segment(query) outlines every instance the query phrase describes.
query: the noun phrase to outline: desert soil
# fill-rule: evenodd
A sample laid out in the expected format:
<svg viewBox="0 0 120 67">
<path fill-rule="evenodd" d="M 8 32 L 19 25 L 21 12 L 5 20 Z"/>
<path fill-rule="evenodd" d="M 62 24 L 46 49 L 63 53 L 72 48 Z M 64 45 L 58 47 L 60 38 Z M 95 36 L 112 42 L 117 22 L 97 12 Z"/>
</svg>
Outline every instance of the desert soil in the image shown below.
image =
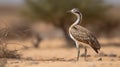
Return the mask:
<svg viewBox="0 0 120 67">
<path fill-rule="evenodd" d="M 62 43 L 65 40 L 54 39 L 56 40 L 50 40 L 52 41 L 47 40 L 42 42 L 41 44 L 40 42 L 40 47 L 38 48 L 34 48 L 31 46 L 27 44 L 31 44 L 30 43 L 26 43 L 24 42 L 25 46 L 26 44 L 28 48 L 23 50 L 20 50 L 17 52 L 21 54 L 21 59 L 7 59 L 7 61 L 5 65 L 5 67 L 120 67 L 120 53 L 119 49 L 120 47 L 119 45 L 115 46 L 114 45 L 113 43 L 112 46 L 108 46 L 112 44 L 105 45 L 107 46 L 102 45 L 101 51 L 100 55 L 96 54 L 91 48 L 88 48 L 88 54 L 87 61 L 84 60 L 84 49 L 82 48 L 80 49 L 81 53 L 81 57 L 80 57 L 79 61 L 76 61 L 77 49 L 75 48 L 69 48 Z M 14 46 L 8 45 L 9 49 L 19 49 L 23 47 L 14 44 Z"/>
</svg>

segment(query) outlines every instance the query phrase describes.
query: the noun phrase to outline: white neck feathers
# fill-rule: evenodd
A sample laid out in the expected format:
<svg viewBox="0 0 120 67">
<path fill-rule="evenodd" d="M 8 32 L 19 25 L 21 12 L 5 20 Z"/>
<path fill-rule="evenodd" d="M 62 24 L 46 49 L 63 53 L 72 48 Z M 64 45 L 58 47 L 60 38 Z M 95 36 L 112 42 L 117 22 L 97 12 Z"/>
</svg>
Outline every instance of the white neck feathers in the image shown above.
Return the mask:
<svg viewBox="0 0 120 67">
<path fill-rule="evenodd" d="M 69 34 L 71 38 L 75 41 L 76 41 L 70 32 L 72 28 L 73 27 L 79 23 L 82 19 L 82 14 L 80 13 L 81 14 L 73 13 L 77 16 L 77 20 L 69 27 Z"/>
<path fill-rule="evenodd" d="M 81 13 L 79 14 L 73 14 L 76 15 L 77 19 L 70 27 L 72 27 L 76 25 L 80 22 L 82 21 L 82 14 Z"/>
</svg>

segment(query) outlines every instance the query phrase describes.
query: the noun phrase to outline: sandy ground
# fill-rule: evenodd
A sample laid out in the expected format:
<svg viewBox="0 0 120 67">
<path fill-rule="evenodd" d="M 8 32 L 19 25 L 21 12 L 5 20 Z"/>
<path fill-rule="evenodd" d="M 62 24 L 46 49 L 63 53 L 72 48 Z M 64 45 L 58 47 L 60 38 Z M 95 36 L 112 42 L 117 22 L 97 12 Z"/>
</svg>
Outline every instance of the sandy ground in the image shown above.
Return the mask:
<svg viewBox="0 0 120 67">
<path fill-rule="evenodd" d="M 99 54 L 103 56 L 100 56 L 94 52 L 91 48 L 88 48 L 88 54 L 89 55 L 87 58 L 88 61 L 85 61 L 83 55 L 84 57 L 83 53 L 84 55 L 84 50 L 83 48 L 79 49 L 81 50 L 81 55 L 82 55 L 79 60 L 80 61 L 76 61 L 76 58 L 77 52 L 76 48 L 73 48 L 61 47 L 65 45 L 62 43 L 64 40 L 54 39 L 56 40 L 51 40 L 49 43 L 49 40 L 43 41 L 41 44 L 41 48 L 37 48 L 37 49 L 30 46 L 28 42 L 26 44 L 24 41 L 24 44 L 28 47 L 30 48 L 28 48 L 23 50 L 19 50 L 18 53 L 22 54 L 21 59 L 7 59 L 7 61 L 3 67 L 120 67 L 120 52 L 119 50 L 120 46 L 114 46 L 114 44 L 111 46 L 105 46 L 103 45 L 101 49 L 101 54 Z M 8 46 L 10 50 L 11 49 L 19 49 L 23 47 L 14 44 L 14 46 L 10 46 L 10 45 Z M 101 58 L 103 59 L 100 59 Z"/>
</svg>

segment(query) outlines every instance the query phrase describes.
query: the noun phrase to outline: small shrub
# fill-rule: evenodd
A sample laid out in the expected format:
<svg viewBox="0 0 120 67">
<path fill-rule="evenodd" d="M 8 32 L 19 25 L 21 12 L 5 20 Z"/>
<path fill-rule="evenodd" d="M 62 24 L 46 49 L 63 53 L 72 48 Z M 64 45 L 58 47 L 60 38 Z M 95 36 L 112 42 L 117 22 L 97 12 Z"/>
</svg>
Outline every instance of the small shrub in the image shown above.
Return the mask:
<svg viewBox="0 0 120 67">
<path fill-rule="evenodd" d="M 0 58 L 11 58 L 20 59 L 20 57 L 21 55 L 17 53 L 17 50 L 11 51 L 6 48 L 5 45 L 1 44 L 3 45 L 0 45 Z"/>
</svg>

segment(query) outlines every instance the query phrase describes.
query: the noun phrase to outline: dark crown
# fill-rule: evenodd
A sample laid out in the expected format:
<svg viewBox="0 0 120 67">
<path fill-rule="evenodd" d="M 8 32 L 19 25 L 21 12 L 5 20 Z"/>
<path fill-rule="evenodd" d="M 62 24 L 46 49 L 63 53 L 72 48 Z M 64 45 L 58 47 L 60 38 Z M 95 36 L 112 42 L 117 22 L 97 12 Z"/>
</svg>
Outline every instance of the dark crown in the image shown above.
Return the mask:
<svg viewBox="0 0 120 67">
<path fill-rule="evenodd" d="M 74 8 L 73 7 L 72 12 L 80 14 L 79 9 L 78 8 Z"/>
</svg>

